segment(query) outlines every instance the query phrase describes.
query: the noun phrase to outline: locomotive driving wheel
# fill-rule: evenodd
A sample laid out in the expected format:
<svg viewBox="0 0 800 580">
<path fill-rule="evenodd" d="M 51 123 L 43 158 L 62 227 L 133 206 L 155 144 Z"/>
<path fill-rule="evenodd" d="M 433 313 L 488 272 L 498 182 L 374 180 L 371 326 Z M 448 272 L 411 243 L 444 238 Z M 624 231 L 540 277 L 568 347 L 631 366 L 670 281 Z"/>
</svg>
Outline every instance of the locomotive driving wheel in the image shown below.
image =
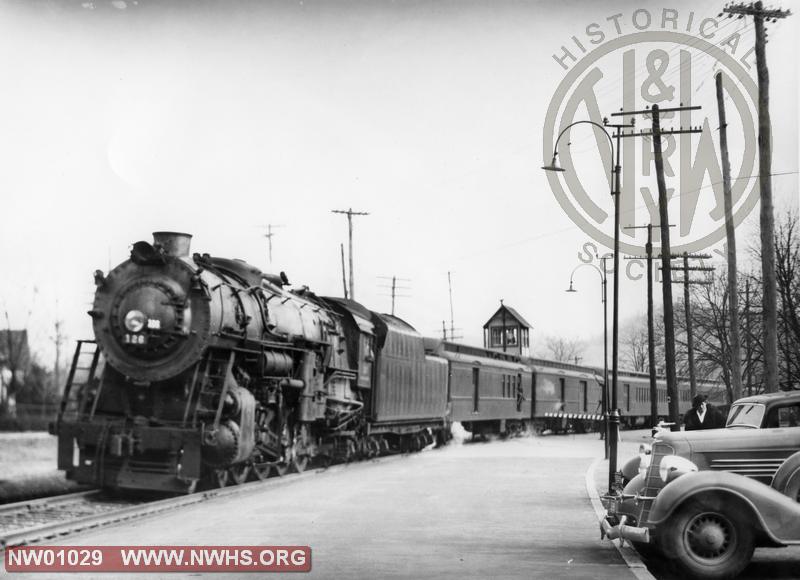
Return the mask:
<svg viewBox="0 0 800 580">
<path fill-rule="evenodd" d="M 293 462 L 293 439 L 291 435 L 291 430 L 288 424 L 285 423 L 280 432 L 279 440 L 281 452 L 279 460 L 274 466 L 275 472 L 279 477 L 285 475 L 292 468 Z"/>
<path fill-rule="evenodd" d="M 291 451 L 292 458 L 291 465 L 297 473 L 302 473 L 306 468 L 312 457 L 311 440 L 309 434 L 307 425 L 301 423 L 293 428 L 294 434 Z"/>
<path fill-rule="evenodd" d="M 283 449 L 283 442 L 286 438 L 280 428 L 277 412 L 273 409 L 258 405 L 256 409 L 256 449 L 253 456 L 252 471 L 257 480 L 267 479 L 271 474 L 283 475 L 287 468 L 282 465 Z"/>
<path fill-rule="evenodd" d="M 364 453 L 367 458 L 373 458 L 379 456 L 381 453 L 381 446 L 380 439 L 374 436 L 370 436 L 366 441 L 364 447 Z"/>
<path fill-rule="evenodd" d="M 220 469 L 214 469 L 212 476 L 212 482 L 215 486 L 219 488 L 223 488 L 227 486 L 230 479 L 230 471 L 226 468 L 222 468 Z"/>
<path fill-rule="evenodd" d="M 233 465 L 228 468 L 229 480 L 238 485 L 242 484 L 246 482 L 252 470 L 252 463 L 248 462 L 244 462 Z"/>
<path fill-rule="evenodd" d="M 255 457 L 252 467 L 252 472 L 256 480 L 263 480 L 268 478 L 272 470 L 272 465 L 268 463 L 259 463 L 259 457 Z"/>
</svg>

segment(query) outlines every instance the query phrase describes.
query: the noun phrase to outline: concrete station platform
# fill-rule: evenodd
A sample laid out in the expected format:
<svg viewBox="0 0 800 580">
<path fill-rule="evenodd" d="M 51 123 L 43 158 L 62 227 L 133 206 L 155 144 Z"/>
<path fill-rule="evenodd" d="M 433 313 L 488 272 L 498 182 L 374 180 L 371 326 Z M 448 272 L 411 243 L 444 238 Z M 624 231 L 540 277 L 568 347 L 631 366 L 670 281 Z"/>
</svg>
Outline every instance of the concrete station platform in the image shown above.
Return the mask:
<svg viewBox="0 0 800 580">
<path fill-rule="evenodd" d="M 470 578 L 615 579 L 652 578 L 642 566 L 631 568 L 614 545 L 599 538 L 598 518 L 590 496 L 597 458 L 603 456 L 603 442 L 594 434 L 511 439 L 486 443 L 455 444 L 411 455 L 349 465 L 319 473 L 309 473 L 248 493 L 214 500 L 190 508 L 84 534 L 59 543 L 74 545 L 309 545 L 312 549 L 312 578 Z M 620 457 L 627 457 L 638 449 L 639 441 L 622 443 Z M 195 577 L 199 575 L 163 574 L 169 578 Z M 127 579 L 154 575 L 124 574 Z M 207 577 L 224 578 L 225 574 L 211 574 Z"/>
</svg>

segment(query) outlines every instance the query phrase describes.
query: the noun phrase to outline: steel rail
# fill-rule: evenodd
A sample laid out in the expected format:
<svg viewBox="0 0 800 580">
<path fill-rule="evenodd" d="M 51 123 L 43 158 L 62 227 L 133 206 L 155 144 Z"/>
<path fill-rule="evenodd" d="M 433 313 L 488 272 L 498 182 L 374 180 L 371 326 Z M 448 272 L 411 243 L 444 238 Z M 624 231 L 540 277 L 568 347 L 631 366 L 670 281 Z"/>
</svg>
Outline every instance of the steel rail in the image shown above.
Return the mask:
<svg viewBox="0 0 800 580">
<path fill-rule="evenodd" d="M 150 501 L 144 500 L 137 504 L 79 517 L 0 533 L 0 548 L 20 546 L 73 535 L 85 531 L 153 515 L 219 498 L 260 491 L 268 488 L 282 486 L 299 479 L 323 473 L 335 473 L 350 467 L 356 467 L 385 462 L 415 455 L 397 454 L 354 463 L 344 463 L 324 468 L 311 469 L 302 473 L 295 473 L 260 481 L 256 481 L 224 488 L 214 489 L 191 494 Z M 97 490 L 10 504 L 0 508 L 0 515 L 5 511 L 9 512 L 14 509 L 24 510 L 33 505 L 42 510 L 59 503 L 67 504 L 89 499 L 95 494 L 102 496 L 104 492 Z M 0 562 L 5 559 L 5 551 L 0 549 Z M 112 502 L 106 502 L 99 505 L 107 505 Z"/>
</svg>

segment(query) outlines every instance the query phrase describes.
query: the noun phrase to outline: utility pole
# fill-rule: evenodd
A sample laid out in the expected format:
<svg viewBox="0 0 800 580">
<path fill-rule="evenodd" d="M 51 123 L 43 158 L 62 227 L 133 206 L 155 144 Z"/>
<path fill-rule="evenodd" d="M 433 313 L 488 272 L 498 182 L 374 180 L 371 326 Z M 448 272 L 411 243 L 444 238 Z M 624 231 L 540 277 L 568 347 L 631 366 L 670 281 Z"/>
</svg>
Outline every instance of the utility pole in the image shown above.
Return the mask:
<svg viewBox="0 0 800 580">
<path fill-rule="evenodd" d="M 658 420 L 658 410 L 657 389 L 655 359 L 654 314 L 653 285 L 653 266 L 652 261 L 653 257 L 652 246 L 652 223 L 649 223 L 647 227 L 648 236 L 646 245 L 647 263 L 647 291 L 648 295 L 647 299 L 648 323 L 648 367 L 650 394 L 651 413 L 651 429 L 656 427 Z"/>
<path fill-rule="evenodd" d="M 658 422 L 658 409 L 655 355 L 654 318 L 653 283 L 653 266 L 652 262 L 653 258 L 652 234 L 653 224 L 650 223 L 645 226 L 625 226 L 625 230 L 647 229 L 647 241 L 645 246 L 647 265 L 647 313 L 648 335 L 648 363 L 649 379 L 650 401 L 650 411 L 651 427 L 655 427 Z M 633 256 L 632 259 L 638 259 L 638 256 Z M 671 223 L 668 227 L 675 227 Z"/>
<path fill-rule="evenodd" d="M 692 326 L 690 300 L 690 284 L 709 284 L 709 281 L 690 280 L 689 271 L 713 271 L 714 267 L 696 266 L 689 266 L 689 259 L 709 259 L 712 257 L 707 254 L 701 254 L 691 255 L 685 252 L 680 256 L 673 256 L 673 258 L 682 258 L 683 262 L 683 280 L 672 280 L 673 283 L 684 283 L 684 307 L 687 341 L 687 353 L 690 381 L 690 394 L 693 399 L 697 392 L 697 386 L 694 359 L 694 352 Z"/>
<path fill-rule="evenodd" d="M 716 74 L 716 91 L 719 119 L 720 146 L 723 180 L 723 190 L 727 251 L 727 278 L 729 303 L 730 341 L 730 362 L 732 389 L 732 402 L 742 397 L 742 382 L 741 351 L 738 310 L 738 285 L 735 228 L 733 220 L 730 163 L 728 154 L 727 125 L 722 82 L 723 84 L 722 72 Z"/>
<path fill-rule="evenodd" d="M 268 255 L 270 270 L 272 266 L 272 253 L 273 243 L 272 239 L 275 234 L 273 231 L 273 228 L 283 227 L 283 225 L 272 224 L 268 224 L 262 227 L 266 229 L 266 234 L 263 235 L 267 239 L 268 245 Z"/>
<path fill-rule="evenodd" d="M 662 130 L 660 123 L 660 113 L 677 112 L 689 110 L 699 110 L 700 106 L 683 106 L 661 109 L 656 103 L 649 109 L 614 113 L 613 116 L 638 115 L 650 115 L 652 119 L 652 130 L 623 134 L 624 137 L 652 136 L 655 166 L 657 177 L 660 231 L 660 242 L 662 269 L 662 291 L 664 312 L 665 350 L 668 408 L 673 430 L 680 430 L 680 420 L 676 370 L 674 319 L 671 280 L 668 204 L 663 159 L 662 136 L 667 135 L 687 133 L 701 133 L 702 127 L 696 127 Z"/>
<path fill-rule="evenodd" d="M 745 308 L 744 312 L 745 324 L 745 338 L 746 342 L 745 349 L 745 367 L 747 375 L 746 383 L 747 389 L 747 396 L 752 396 L 752 385 L 751 381 L 752 375 L 752 360 L 751 355 L 752 343 L 750 321 L 750 279 L 748 275 L 745 280 Z"/>
<path fill-rule="evenodd" d="M 451 273 L 449 270 L 447 274 L 448 276 L 449 304 L 450 308 L 450 332 L 451 340 L 455 340 L 454 316 L 453 311 L 453 301 L 452 288 Z"/>
<path fill-rule="evenodd" d="M 354 282 L 353 259 L 353 235 L 352 216 L 365 216 L 370 214 L 366 212 L 356 212 L 350 208 L 347 210 L 330 210 L 334 213 L 343 214 L 347 216 L 348 222 L 349 255 L 349 297 L 351 300 L 355 300 L 354 291 Z"/>
<path fill-rule="evenodd" d="M 54 328 L 55 332 L 53 337 L 51 339 L 55 346 L 54 388 L 56 392 L 60 392 L 61 386 L 62 388 L 60 375 L 61 365 L 61 347 L 64 341 L 64 338 L 62 330 L 63 326 L 63 322 L 57 318 L 54 324 Z M 58 317 L 58 308 L 56 308 L 57 315 Z"/>
<path fill-rule="evenodd" d="M 391 295 L 391 315 L 394 316 L 395 312 L 396 289 L 396 277 L 392 276 Z"/>
<path fill-rule="evenodd" d="M 379 287 L 383 288 L 390 289 L 391 303 L 391 315 L 395 316 L 395 306 L 396 298 L 409 296 L 406 294 L 398 294 L 396 290 L 407 290 L 411 288 L 407 286 L 398 286 L 396 281 L 409 282 L 409 279 L 401 278 L 397 278 L 396 276 L 388 277 L 382 276 L 378 279 L 392 281 L 390 285 L 383 284 Z"/>
<path fill-rule="evenodd" d="M 760 0 L 752 4 L 737 3 L 728 6 L 722 11 L 731 17 L 735 14 L 742 18 L 746 16 L 752 16 L 754 20 L 756 61 L 759 95 L 758 104 L 759 133 L 758 137 L 759 153 L 760 221 L 763 298 L 762 299 L 763 342 L 765 365 L 765 392 L 778 392 L 777 317 L 777 290 L 775 266 L 774 231 L 774 214 L 771 184 L 771 164 L 772 150 L 771 125 L 769 109 L 769 74 L 767 66 L 765 47 L 767 39 L 764 23 L 766 19 L 775 22 L 790 15 L 791 11 L 778 9 L 765 10 Z"/>
<path fill-rule="evenodd" d="M 689 269 L 688 252 L 683 252 L 684 298 L 684 308 L 687 339 L 687 354 L 689 367 L 690 383 L 690 394 L 693 399 L 697 395 L 697 385 L 694 364 L 694 355 L 691 314 L 689 280 Z"/>
<path fill-rule="evenodd" d="M 344 298 L 348 300 L 348 290 L 346 280 L 346 274 L 344 254 L 344 245 L 340 243 L 341 259 L 342 280 L 343 286 L 343 290 Z"/>
</svg>

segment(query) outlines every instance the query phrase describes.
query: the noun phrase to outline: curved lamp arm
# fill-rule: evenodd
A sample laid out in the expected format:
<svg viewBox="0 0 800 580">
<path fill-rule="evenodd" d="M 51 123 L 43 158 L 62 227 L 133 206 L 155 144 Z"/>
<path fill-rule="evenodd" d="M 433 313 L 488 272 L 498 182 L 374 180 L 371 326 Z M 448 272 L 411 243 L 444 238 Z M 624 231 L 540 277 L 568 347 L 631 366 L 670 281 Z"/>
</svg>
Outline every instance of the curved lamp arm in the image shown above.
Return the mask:
<svg viewBox="0 0 800 580">
<path fill-rule="evenodd" d="M 556 162 L 558 153 L 557 147 L 562 136 L 575 125 L 584 124 L 590 124 L 600 129 L 605 134 L 609 141 L 611 147 L 612 161 L 610 176 L 613 184 L 615 170 L 614 161 L 614 148 L 613 139 L 604 126 L 594 121 L 588 120 L 581 120 L 568 124 L 559 134 L 554 145 L 553 157 L 550 165 L 541 168 L 550 171 L 558 171 L 563 173 L 564 169 L 557 166 Z"/>
<path fill-rule="evenodd" d="M 581 124 L 590 124 L 595 126 L 599 128 L 608 138 L 613 152 L 613 141 L 611 136 L 603 125 L 594 121 L 588 120 L 580 120 L 569 124 L 560 132 L 556 140 L 554 147 L 554 156 L 558 155 L 557 154 L 557 146 L 560 139 L 569 129 L 576 125 Z"/>
<path fill-rule="evenodd" d="M 578 265 L 573 269 L 570 275 L 570 284 L 569 288 L 566 292 L 578 292 L 573 289 L 573 278 L 576 271 L 582 267 L 589 266 L 593 268 L 600 276 L 602 284 L 605 285 L 606 281 L 606 275 L 604 271 L 600 269 L 597 265 L 591 262 L 586 262 Z M 605 303 L 605 293 L 603 288 L 601 286 L 601 301 Z"/>
</svg>

